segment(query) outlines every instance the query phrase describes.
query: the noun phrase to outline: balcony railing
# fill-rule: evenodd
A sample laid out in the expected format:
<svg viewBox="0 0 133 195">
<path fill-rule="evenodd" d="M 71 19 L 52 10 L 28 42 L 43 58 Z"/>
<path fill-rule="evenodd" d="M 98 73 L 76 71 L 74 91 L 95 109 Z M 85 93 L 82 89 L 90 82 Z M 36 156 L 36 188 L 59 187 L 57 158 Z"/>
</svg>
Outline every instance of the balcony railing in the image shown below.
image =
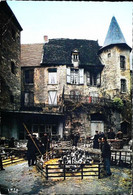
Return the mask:
<svg viewBox="0 0 133 195">
<path fill-rule="evenodd" d="M 72 103 L 72 104 L 76 103 L 80 103 L 94 105 L 98 104 L 102 106 L 108 105 L 108 106 L 112 105 L 112 101 L 113 102 L 111 99 L 103 97 L 84 96 L 80 95 L 68 95 L 64 94 L 63 98 L 61 96 L 59 99 L 57 105 L 43 104 L 35 105 L 32 103 L 31 105 L 30 103 L 26 105 L 22 104 L 21 106 L 21 110 L 28 111 L 36 111 L 46 113 L 50 113 L 63 114 L 64 112 L 64 105 L 65 107 L 66 109 L 67 103 Z M 61 100 L 65 100 L 63 101 Z M 64 102 L 64 104 L 62 103 Z"/>
<path fill-rule="evenodd" d="M 104 97 L 97 97 L 89 96 L 75 95 L 64 95 L 64 102 L 71 102 L 75 103 L 73 102 L 78 102 L 86 104 L 101 104 L 112 103 L 112 100 L 110 99 L 108 99 Z"/>
</svg>

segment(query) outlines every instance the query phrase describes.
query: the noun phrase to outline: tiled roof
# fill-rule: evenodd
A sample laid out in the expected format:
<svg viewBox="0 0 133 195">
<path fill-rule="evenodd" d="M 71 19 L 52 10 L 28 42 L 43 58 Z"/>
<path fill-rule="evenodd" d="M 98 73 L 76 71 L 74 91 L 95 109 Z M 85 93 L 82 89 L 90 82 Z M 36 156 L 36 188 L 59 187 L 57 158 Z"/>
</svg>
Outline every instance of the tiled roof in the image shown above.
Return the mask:
<svg viewBox="0 0 133 195">
<path fill-rule="evenodd" d="M 89 40 L 70 39 L 50 39 L 49 42 L 44 45 L 44 51 L 43 62 L 44 66 L 46 64 L 52 65 L 53 64 L 61 65 L 59 64 L 72 64 L 71 59 L 71 52 L 75 49 L 77 49 L 79 52 L 80 65 L 101 65 L 101 63 L 99 59 L 97 54 L 99 49 L 100 49 L 100 46 L 99 46 L 97 41 Z"/>
<path fill-rule="evenodd" d="M 40 66 L 40 64 L 42 59 L 43 49 L 43 45 L 45 44 L 41 43 L 39 44 L 22 44 L 21 47 L 21 65 L 22 67 L 29 66 Z"/>
</svg>

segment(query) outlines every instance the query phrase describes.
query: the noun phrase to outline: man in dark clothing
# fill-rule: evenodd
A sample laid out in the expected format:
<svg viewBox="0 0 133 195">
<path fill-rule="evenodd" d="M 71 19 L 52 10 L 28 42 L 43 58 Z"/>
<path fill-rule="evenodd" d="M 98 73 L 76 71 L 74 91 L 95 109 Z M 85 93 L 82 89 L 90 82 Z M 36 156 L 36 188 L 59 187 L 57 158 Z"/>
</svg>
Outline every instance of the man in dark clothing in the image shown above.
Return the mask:
<svg viewBox="0 0 133 195">
<path fill-rule="evenodd" d="M 116 137 L 119 139 L 123 139 L 123 135 L 122 131 L 118 131 Z"/>
<path fill-rule="evenodd" d="M 15 147 L 14 141 L 14 137 L 12 137 L 9 142 L 9 147 L 13 147 L 11 148 Z"/>
<path fill-rule="evenodd" d="M 28 147 L 27 153 L 28 165 L 30 166 L 35 164 L 36 158 L 36 147 L 33 141 L 34 137 L 33 139 L 32 135 L 29 135 L 28 138 L 27 149 Z"/>
<path fill-rule="evenodd" d="M 97 130 L 96 133 L 94 137 L 93 144 L 93 148 L 95 149 L 99 149 L 99 140 L 98 142 L 99 138 L 99 135 Z"/>
<path fill-rule="evenodd" d="M 105 137 L 105 136 L 104 132 L 101 132 L 100 130 L 99 134 L 99 138 Z"/>
<path fill-rule="evenodd" d="M 111 154 L 110 146 L 107 141 L 107 138 L 105 137 L 103 138 L 102 139 L 102 147 L 101 152 L 102 150 L 102 156 L 104 163 L 104 167 L 106 171 L 108 177 L 109 176 L 112 174 L 110 170 L 110 166 Z"/>
<path fill-rule="evenodd" d="M 48 135 L 45 133 L 43 137 L 42 136 L 41 141 L 44 146 L 44 148 L 45 152 L 49 150 L 50 146 L 50 141 Z"/>
<path fill-rule="evenodd" d="M 74 133 L 71 133 L 70 139 L 71 139 L 73 147 L 74 145 Z"/>
<path fill-rule="evenodd" d="M 74 136 L 74 146 L 77 146 L 77 144 L 80 138 L 80 135 L 78 131 Z"/>
<path fill-rule="evenodd" d="M 114 131 L 112 130 L 114 129 L 110 129 L 108 133 L 108 139 L 115 139 L 115 135 L 116 136 Z"/>
</svg>

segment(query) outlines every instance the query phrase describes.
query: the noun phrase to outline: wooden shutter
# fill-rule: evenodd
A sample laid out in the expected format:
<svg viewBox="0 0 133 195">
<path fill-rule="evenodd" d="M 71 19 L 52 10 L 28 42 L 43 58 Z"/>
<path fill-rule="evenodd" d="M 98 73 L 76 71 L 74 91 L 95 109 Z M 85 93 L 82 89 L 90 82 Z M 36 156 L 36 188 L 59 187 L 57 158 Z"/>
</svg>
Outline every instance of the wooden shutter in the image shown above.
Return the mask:
<svg viewBox="0 0 133 195">
<path fill-rule="evenodd" d="M 49 104 L 52 105 L 57 105 L 57 92 L 55 91 L 49 91 Z"/>
<path fill-rule="evenodd" d="M 70 68 L 67 68 L 67 83 L 70 83 Z"/>
<path fill-rule="evenodd" d="M 34 104 L 34 94 L 31 92 L 25 92 L 24 97 L 24 105 L 27 106 L 33 106 Z"/>
<path fill-rule="evenodd" d="M 84 69 L 79 69 L 79 84 L 84 84 Z"/>
<path fill-rule="evenodd" d="M 24 104 L 26 107 L 29 103 L 29 93 L 25 93 L 24 96 Z"/>
<path fill-rule="evenodd" d="M 90 76 L 90 72 L 87 72 L 86 77 L 87 75 L 87 85 L 90 85 L 91 81 L 90 83 L 91 79 Z"/>
<path fill-rule="evenodd" d="M 101 84 L 101 80 L 100 73 L 98 73 L 97 76 L 97 86 L 100 86 Z"/>
</svg>

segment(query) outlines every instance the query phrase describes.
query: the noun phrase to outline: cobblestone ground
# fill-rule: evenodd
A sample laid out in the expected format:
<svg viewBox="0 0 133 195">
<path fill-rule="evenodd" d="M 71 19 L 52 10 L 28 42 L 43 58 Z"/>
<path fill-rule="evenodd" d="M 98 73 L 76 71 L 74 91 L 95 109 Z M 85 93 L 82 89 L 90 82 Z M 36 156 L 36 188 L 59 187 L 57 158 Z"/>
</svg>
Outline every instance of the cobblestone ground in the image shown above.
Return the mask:
<svg viewBox="0 0 133 195">
<path fill-rule="evenodd" d="M 111 194 L 112 195 L 128 195 L 132 194 L 131 191 L 132 179 L 131 170 L 125 168 L 111 167 L 111 170 L 113 174 L 109 177 L 105 177 L 101 179 L 99 179 L 95 177 L 81 180 L 82 179 L 72 178 L 67 179 L 64 181 L 54 181 L 50 180 L 46 181 L 41 175 L 41 173 L 37 171 L 36 167 L 28 167 L 27 162 L 23 162 L 23 163 L 6 167 L 5 166 L 5 171 L 0 171 L 0 186 L 1 194 L 10 194 L 29 195 L 34 194 L 45 195 L 64 195 L 62 194 L 74 195 L 78 194 L 83 195 L 96 195 L 100 194 L 105 195 Z"/>
</svg>

